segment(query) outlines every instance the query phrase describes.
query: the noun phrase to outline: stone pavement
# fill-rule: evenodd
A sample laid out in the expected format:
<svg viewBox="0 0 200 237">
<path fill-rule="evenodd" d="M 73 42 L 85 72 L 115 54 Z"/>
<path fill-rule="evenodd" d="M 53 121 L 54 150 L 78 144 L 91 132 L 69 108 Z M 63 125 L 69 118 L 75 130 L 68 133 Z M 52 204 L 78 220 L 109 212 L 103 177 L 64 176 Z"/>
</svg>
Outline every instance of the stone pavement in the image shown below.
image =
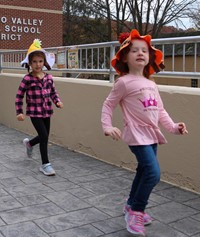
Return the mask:
<svg viewBox="0 0 200 237">
<path fill-rule="evenodd" d="M 126 231 L 124 217 L 122 213 L 122 209 L 124 201 L 128 194 L 133 177 L 132 172 L 108 164 L 83 154 L 77 153 L 53 144 L 49 144 L 49 150 L 50 160 L 57 173 L 55 177 L 47 177 L 38 171 L 41 163 L 38 146 L 34 148 L 34 153 L 33 158 L 27 158 L 25 152 L 22 141 L 27 135 L 13 129 L 0 125 L 0 162 L 1 166 L 0 179 L 0 237 L 95 237 L 99 236 L 108 237 L 129 237 L 133 236 Z M 160 182 L 151 195 L 147 211 L 154 219 L 152 225 L 146 227 L 147 237 L 200 237 L 200 195 L 176 187 L 163 182 Z"/>
</svg>

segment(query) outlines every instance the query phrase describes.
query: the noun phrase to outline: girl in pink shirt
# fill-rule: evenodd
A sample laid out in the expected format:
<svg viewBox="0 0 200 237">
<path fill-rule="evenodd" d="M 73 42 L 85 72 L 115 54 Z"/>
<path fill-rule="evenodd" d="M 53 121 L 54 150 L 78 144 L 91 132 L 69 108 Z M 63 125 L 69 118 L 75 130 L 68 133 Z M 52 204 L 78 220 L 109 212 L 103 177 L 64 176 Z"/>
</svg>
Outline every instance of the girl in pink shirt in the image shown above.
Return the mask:
<svg viewBox="0 0 200 237">
<path fill-rule="evenodd" d="M 174 123 L 164 108 L 158 89 L 154 81 L 150 79 L 150 75 L 164 68 L 162 61 L 162 52 L 151 46 L 151 35 L 141 36 L 135 29 L 128 33 L 122 33 L 119 38 L 121 45 L 119 50 L 111 62 L 112 65 L 120 76 L 115 82 L 110 93 L 103 104 L 101 120 L 104 133 L 106 136 L 110 136 L 115 140 L 122 138 L 128 145 L 130 149 L 137 159 L 138 164 L 127 203 L 124 209 L 127 230 L 132 234 L 145 236 L 145 230 L 144 225 L 150 224 L 152 219 L 145 211 L 146 206 L 150 195 L 154 187 L 160 180 L 160 170 L 157 158 L 157 145 L 166 143 L 166 140 L 159 127 L 160 123 L 168 132 L 176 134 L 184 134 L 188 133 L 184 122 Z M 112 126 L 112 117 L 114 109 L 119 103 L 123 116 L 124 128 L 122 132 L 116 127 Z"/>
</svg>

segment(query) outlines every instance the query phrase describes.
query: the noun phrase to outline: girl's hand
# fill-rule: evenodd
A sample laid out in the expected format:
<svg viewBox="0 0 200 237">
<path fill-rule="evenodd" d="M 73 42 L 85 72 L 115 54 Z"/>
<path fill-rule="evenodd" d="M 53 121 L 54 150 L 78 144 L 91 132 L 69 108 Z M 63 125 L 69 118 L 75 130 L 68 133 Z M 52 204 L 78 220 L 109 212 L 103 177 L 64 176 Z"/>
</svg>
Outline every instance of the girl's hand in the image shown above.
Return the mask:
<svg viewBox="0 0 200 237">
<path fill-rule="evenodd" d="M 25 118 L 24 114 L 18 114 L 17 116 L 17 120 L 20 121 L 24 121 L 25 119 Z"/>
<path fill-rule="evenodd" d="M 63 108 L 63 106 L 64 106 L 62 102 L 60 101 L 61 102 L 57 102 L 57 104 L 56 104 L 58 108 Z"/>
<path fill-rule="evenodd" d="M 119 140 L 121 137 L 121 131 L 116 127 L 112 127 L 108 129 L 107 129 L 105 133 L 106 136 L 111 136 L 113 140 Z"/>
<path fill-rule="evenodd" d="M 178 127 L 179 131 L 182 135 L 187 134 L 188 134 L 188 132 L 186 128 L 186 125 L 182 122 L 180 123 L 179 123 Z"/>
</svg>

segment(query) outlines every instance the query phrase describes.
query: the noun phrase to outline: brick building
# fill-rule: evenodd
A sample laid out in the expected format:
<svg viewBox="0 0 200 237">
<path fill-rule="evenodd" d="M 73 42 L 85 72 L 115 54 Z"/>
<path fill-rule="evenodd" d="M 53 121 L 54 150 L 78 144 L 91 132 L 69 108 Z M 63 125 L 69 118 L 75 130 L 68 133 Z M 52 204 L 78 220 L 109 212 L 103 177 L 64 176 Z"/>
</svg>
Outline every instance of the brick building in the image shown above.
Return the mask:
<svg viewBox="0 0 200 237">
<path fill-rule="evenodd" d="M 62 10 L 63 0 L 23 0 L 0 0 L 0 49 L 27 49 L 31 43 L 35 38 L 39 38 L 42 42 L 42 47 L 44 48 L 64 45 L 63 44 L 63 19 Z"/>
</svg>

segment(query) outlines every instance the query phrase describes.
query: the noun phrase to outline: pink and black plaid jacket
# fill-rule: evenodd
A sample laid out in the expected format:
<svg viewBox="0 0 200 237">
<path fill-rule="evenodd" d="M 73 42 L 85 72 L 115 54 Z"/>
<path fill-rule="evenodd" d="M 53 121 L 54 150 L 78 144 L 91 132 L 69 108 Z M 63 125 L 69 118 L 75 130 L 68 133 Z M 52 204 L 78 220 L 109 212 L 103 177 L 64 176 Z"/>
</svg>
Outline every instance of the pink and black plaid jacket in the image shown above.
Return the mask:
<svg viewBox="0 0 200 237">
<path fill-rule="evenodd" d="M 40 80 L 34 77 L 30 74 L 26 74 L 28 75 L 25 75 L 19 86 L 15 102 L 16 113 L 17 115 L 21 113 L 23 113 L 23 100 L 25 92 L 26 94 L 26 115 L 32 117 L 43 117 L 41 118 L 50 117 L 53 113 L 53 109 L 51 99 L 56 106 L 56 103 L 60 101 L 60 99 L 55 87 L 52 77 L 52 75 L 46 74 L 42 80 Z"/>
</svg>

